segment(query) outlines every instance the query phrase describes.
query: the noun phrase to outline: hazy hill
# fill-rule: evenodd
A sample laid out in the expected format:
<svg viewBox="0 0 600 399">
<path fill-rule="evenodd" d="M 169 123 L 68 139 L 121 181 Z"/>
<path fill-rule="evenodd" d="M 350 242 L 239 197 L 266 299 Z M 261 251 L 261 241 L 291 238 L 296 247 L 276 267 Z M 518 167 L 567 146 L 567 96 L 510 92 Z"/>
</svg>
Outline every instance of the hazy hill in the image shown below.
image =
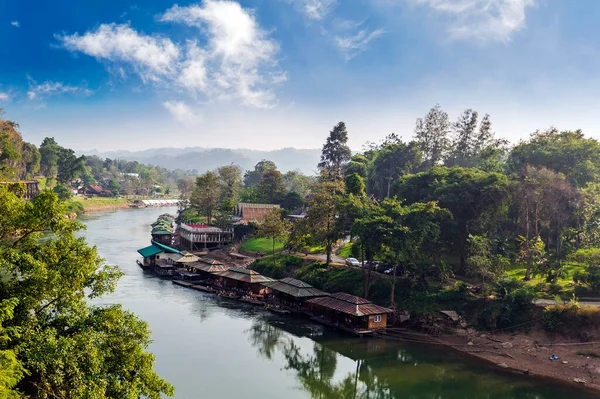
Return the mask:
<svg viewBox="0 0 600 399">
<path fill-rule="evenodd" d="M 263 151 L 244 149 L 210 149 L 199 147 L 191 147 L 189 148 L 162 148 L 137 151 L 118 151 L 100 152 L 93 150 L 80 152 L 86 155 L 96 155 L 102 158 L 121 159 L 156 165 L 170 169 L 196 170 L 200 173 L 233 163 L 239 165 L 245 169 L 252 169 L 256 163 L 263 159 L 267 159 L 275 162 L 281 172 L 286 172 L 292 170 L 299 170 L 306 174 L 315 174 L 317 164 L 322 150 L 316 149 L 304 149 L 286 148 L 270 151 Z"/>
</svg>

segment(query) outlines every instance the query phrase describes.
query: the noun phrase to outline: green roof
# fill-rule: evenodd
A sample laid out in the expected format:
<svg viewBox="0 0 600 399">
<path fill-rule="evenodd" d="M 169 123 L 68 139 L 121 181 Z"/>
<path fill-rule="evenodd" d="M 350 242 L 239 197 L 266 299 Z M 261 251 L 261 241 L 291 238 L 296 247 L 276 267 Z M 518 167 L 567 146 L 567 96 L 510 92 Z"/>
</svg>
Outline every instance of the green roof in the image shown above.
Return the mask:
<svg viewBox="0 0 600 399">
<path fill-rule="evenodd" d="M 168 231 L 163 229 L 153 229 L 151 233 L 151 235 L 172 235 L 173 233 L 172 231 Z"/>
<path fill-rule="evenodd" d="M 175 253 L 179 254 L 180 252 L 180 251 L 176 249 L 166 245 L 160 243 L 153 240 L 151 240 L 152 244 L 157 247 L 162 249 L 163 251 L 171 253 Z"/>
<path fill-rule="evenodd" d="M 164 252 L 164 250 L 154 245 L 152 245 L 138 250 L 137 252 L 142 256 L 145 258 L 148 257 Z"/>
</svg>

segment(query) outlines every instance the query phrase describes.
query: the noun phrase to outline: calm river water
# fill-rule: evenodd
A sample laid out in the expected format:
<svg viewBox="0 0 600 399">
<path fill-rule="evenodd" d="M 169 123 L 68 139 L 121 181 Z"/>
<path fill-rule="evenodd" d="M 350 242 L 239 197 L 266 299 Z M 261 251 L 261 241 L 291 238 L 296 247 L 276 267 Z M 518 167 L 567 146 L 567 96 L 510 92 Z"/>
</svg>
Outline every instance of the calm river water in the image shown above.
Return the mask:
<svg viewBox="0 0 600 399">
<path fill-rule="evenodd" d="M 100 254 L 110 264 L 118 264 L 125 274 L 115 293 L 103 299 L 103 303 L 120 303 L 149 323 L 154 341 L 150 349 L 156 356 L 156 368 L 160 375 L 175 385 L 177 398 L 228 399 L 250 398 L 273 399 L 337 398 L 384 399 L 591 399 L 599 396 L 547 381 L 503 372 L 439 347 L 426 347 L 381 340 L 353 338 L 336 334 L 327 329 L 304 320 L 276 315 L 260 309 L 181 287 L 142 271 L 135 262 L 137 249 L 149 245 L 150 224 L 163 212 L 175 213 L 175 208 L 153 208 L 101 212 L 82 218 L 88 228 L 85 234 L 89 243 L 97 246 Z"/>
</svg>

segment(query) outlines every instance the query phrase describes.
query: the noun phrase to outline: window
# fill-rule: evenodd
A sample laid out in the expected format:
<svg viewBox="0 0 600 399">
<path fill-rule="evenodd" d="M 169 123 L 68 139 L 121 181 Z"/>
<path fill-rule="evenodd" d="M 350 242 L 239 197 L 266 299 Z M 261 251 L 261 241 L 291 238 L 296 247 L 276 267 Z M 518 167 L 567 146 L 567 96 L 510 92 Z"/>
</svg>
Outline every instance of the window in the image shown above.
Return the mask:
<svg viewBox="0 0 600 399">
<path fill-rule="evenodd" d="M 376 324 L 377 323 L 381 322 L 382 318 L 382 316 L 380 315 L 375 315 L 373 320 Z"/>
</svg>

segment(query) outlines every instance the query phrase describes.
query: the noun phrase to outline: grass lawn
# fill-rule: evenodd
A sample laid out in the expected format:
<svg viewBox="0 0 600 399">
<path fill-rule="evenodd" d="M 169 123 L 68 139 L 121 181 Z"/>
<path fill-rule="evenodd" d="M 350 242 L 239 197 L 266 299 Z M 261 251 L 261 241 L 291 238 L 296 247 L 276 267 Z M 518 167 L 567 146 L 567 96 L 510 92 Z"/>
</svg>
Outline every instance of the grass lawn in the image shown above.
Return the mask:
<svg viewBox="0 0 600 399">
<path fill-rule="evenodd" d="M 127 204 L 128 200 L 124 198 L 100 197 L 89 197 L 87 200 L 82 197 L 77 196 L 72 198 L 73 201 L 81 203 L 83 205 L 84 209 L 91 208 L 111 207 L 111 206 Z"/>
<path fill-rule="evenodd" d="M 325 246 L 326 245 L 316 245 L 310 247 L 310 253 L 313 254 L 324 253 L 326 249 Z"/>
<path fill-rule="evenodd" d="M 353 243 L 352 242 L 348 242 L 341 247 L 338 252 L 338 256 L 343 258 L 347 258 L 351 257 L 352 254 L 351 253 Z"/>
<path fill-rule="evenodd" d="M 565 292 L 571 290 L 571 287 L 567 287 L 569 283 L 573 283 L 573 276 L 576 271 L 582 271 L 585 269 L 583 267 L 572 265 L 574 264 L 565 263 L 564 267 L 564 276 L 557 281 L 557 283 L 567 290 Z M 512 278 L 523 280 L 526 274 L 526 268 L 520 265 L 511 265 L 507 271 L 507 275 Z M 533 276 L 532 279 L 527 282 L 527 284 L 532 285 L 536 285 L 540 283 L 540 282 L 545 283 L 545 278 L 538 276 Z"/>
<path fill-rule="evenodd" d="M 241 247 L 242 251 L 253 252 L 272 253 L 273 248 L 272 245 L 272 240 L 269 238 L 249 238 Z M 275 241 L 275 251 L 278 252 L 282 250 L 284 244 L 283 242 Z"/>
</svg>

